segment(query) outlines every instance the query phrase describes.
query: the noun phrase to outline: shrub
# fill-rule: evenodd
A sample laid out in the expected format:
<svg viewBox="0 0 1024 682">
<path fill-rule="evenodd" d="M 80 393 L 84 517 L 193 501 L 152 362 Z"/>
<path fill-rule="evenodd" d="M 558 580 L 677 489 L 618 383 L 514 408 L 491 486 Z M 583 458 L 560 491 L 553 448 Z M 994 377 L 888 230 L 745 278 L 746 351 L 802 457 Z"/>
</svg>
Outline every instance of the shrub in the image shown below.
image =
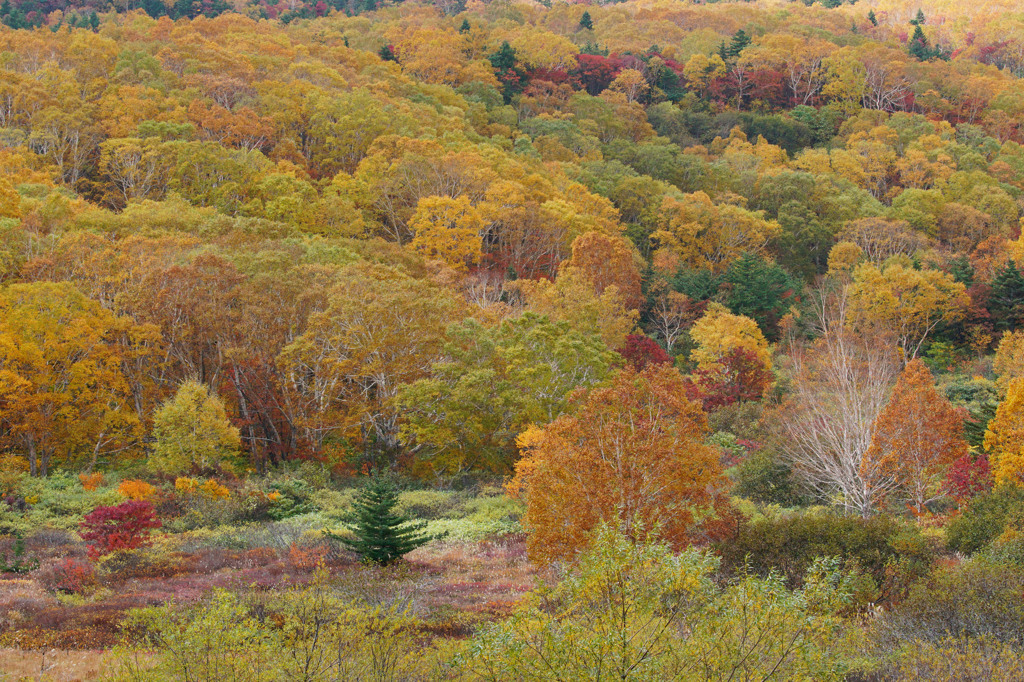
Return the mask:
<svg viewBox="0 0 1024 682">
<path fill-rule="evenodd" d="M 119 495 L 132 500 L 147 500 L 151 498 L 155 495 L 157 488 L 145 481 L 129 479 L 121 482 L 117 490 Z"/>
<path fill-rule="evenodd" d="M 807 502 L 806 496 L 802 494 L 792 474 L 791 467 L 764 447 L 753 452 L 736 468 L 737 482 L 732 494 L 758 502 L 789 507 L 801 505 Z"/>
<path fill-rule="evenodd" d="M 973 499 L 959 517 L 952 520 L 947 528 L 947 545 L 951 550 L 970 554 L 982 549 L 1003 533 L 1008 526 L 1021 524 L 1024 520 L 1024 489 L 1017 486 L 1001 486 L 990 493 Z"/>
<path fill-rule="evenodd" d="M 74 594 L 82 593 L 96 585 L 95 569 L 91 563 L 70 557 L 67 557 L 60 561 L 50 563 L 37 571 L 34 577 L 39 584 L 50 591 Z"/>
<path fill-rule="evenodd" d="M 181 573 L 184 569 L 181 555 L 170 554 L 158 551 L 148 547 L 115 551 L 100 558 L 96 566 L 97 572 L 106 581 L 122 581 L 136 579 L 168 578 Z"/>
<path fill-rule="evenodd" d="M 885 623 L 887 631 L 897 640 L 923 640 L 939 644 L 948 637 L 960 639 L 986 636 L 998 641 L 1019 646 L 1024 644 L 1024 601 L 1020 598 L 1024 590 L 1024 576 L 1018 567 L 981 560 L 974 560 L 955 567 L 937 569 L 927 579 L 916 584 L 905 601 L 891 612 Z"/>
<path fill-rule="evenodd" d="M 604 678 L 595 671 L 608 671 L 607 678 L 629 680 L 840 680 L 838 661 L 828 649 L 829 639 L 837 635 L 843 621 L 834 615 L 850 594 L 833 561 L 816 561 L 801 592 L 790 592 L 777 574 L 764 579 L 748 575 L 722 588 L 711 581 L 717 559 L 692 548 L 679 553 L 663 543 L 638 543 L 606 526 L 598 528 L 576 563 L 557 585 L 526 595 L 510 618 L 483 627 L 456 662 L 474 679 L 578 680 Z"/>
<path fill-rule="evenodd" d="M 175 481 L 175 488 L 180 494 L 189 495 L 200 496 L 215 500 L 226 499 L 230 496 L 230 490 L 225 486 L 212 479 L 203 481 L 199 479 L 184 477 L 178 477 Z"/>
<path fill-rule="evenodd" d="M 307 571 L 315 568 L 327 559 L 330 548 L 323 544 L 313 544 L 297 541 L 290 544 L 288 552 L 288 562 L 290 566 L 296 570 L 303 571 Z"/>
<path fill-rule="evenodd" d="M 412 490 L 399 493 L 399 509 L 403 512 L 419 518 L 432 520 L 457 515 L 462 500 L 455 492 L 434 490 Z"/>
<path fill-rule="evenodd" d="M 989 492 L 992 488 L 992 478 L 990 465 L 987 454 L 983 453 L 975 457 L 973 453 L 969 453 L 955 460 L 949 468 L 943 484 L 943 490 L 959 504 L 963 504 L 980 495 Z"/>
<path fill-rule="evenodd" d="M 95 559 L 118 550 L 138 548 L 147 543 L 149 531 L 162 525 L 155 515 L 152 502 L 131 500 L 115 506 L 101 506 L 86 515 L 81 525 L 81 536 L 88 544 L 89 557 Z"/>
<path fill-rule="evenodd" d="M 84 489 L 88 491 L 94 491 L 104 483 L 104 477 L 102 473 L 98 472 L 91 473 L 81 473 L 78 477 Z"/>
<path fill-rule="evenodd" d="M 977 639 L 960 639 L 948 638 L 936 643 L 918 640 L 904 645 L 898 658 L 889 666 L 884 679 L 905 682 L 1017 682 L 1024 667 L 1024 655 L 1011 646 L 999 642 L 990 637 L 984 637 Z"/>
<path fill-rule="evenodd" d="M 115 654 L 114 680 L 244 680 L 251 682 L 286 680 L 400 680 L 412 682 L 446 678 L 434 667 L 439 655 L 417 637 L 415 620 L 403 604 L 371 605 L 343 597 L 329 584 L 327 571 L 318 569 L 309 585 L 277 593 L 256 609 L 237 595 L 219 589 L 206 602 L 182 609 L 167 606 L 133 610 L 129 615 L 128 626 L 142 635 L 137 648 L 121 648 Z"/>
<path fill-rule="evenodd" d="M 158 607 L 134 610 L 129 614 L 128 623 L 144 633 L 146 648 L 155 652 L 152 669 L 144 675 L 157 679 L 246 680 L 252 682 L 270 682 L 279 678 L 270 663 L 275 643 L 269 633 L 261 632 L 260 623 L 237 597 L 227 592 L 217 591 L 207 603 L 179 612 L 167 607 Z M 121 662 L 123 674 L 132 668 L 132 657 L 126 655 Z M 137 679 L 134 675 L 124 674 L 122 679 Z"/>
<path fill-rule="evenodd" d="M 267 486 L 268 491 L 267 498 L 270 503 L 266 513 L 269 518 L 278 521 L 314 511 L 316 507 L 311 503 L 312 489 L 308 483 L 300 479 L 288 477 L 271 483 Z"/>
<path fill-rule="evenodd" d="M 805 514 L 773 519 L 766 518 L 742 524 L 734 540 L 718 544 L 718 549 L 723 558 L 723 566 L 727 571 L 740 572 L 744 566 L 761 575 L 779 571 L 791 586 L 796 586 L 816 559 L 827 556 L 840 557 L 848 563 L 853 562 L 868 575 L 891 596 L 893 591 L 906 583 L 907 579 L 926 573 L 933 560 L 933 552 L 917 530 L 888 517 L 863 518 Z"/>
</svg>

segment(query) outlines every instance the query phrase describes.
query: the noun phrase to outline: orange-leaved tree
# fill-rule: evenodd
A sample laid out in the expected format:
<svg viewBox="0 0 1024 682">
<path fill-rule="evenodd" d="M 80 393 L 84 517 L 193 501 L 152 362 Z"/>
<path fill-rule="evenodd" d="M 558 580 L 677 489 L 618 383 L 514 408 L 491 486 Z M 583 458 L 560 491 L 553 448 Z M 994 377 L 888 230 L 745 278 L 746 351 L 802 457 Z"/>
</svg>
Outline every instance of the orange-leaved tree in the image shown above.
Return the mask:
<svg viewBox="0 0 1024 682">
<path fill-rule="evenodd" d="M 968 452 L 968 445 L 963 436 L 963 424 L 967 410 L 955 407 L 936 389 L 931 373 L 921 360 L 916 359 L 907 364 L 898 380 L 889 402 L 876 419 L 874 435 L 870 446 L 864 455 L 864 473 L 875 472 L 885 476 L 893 476 L 919 514 L 923 513 L 925 504 L 942 496 L 940 481 L 950 465 Z"/>
<path fill-rule="evenodd" d="M 608 385 L 574 395 L 575 409 L 540 429 L 532 429 L 519 440 L 524 453 L 508 490 L 525 498 L 527 509 L 523 521 L 530 534 L 527 547 L 532 558 L 541 562 L 571 555 L 585 546 L 590 531 L 604 521 L 629 537 L 640 541 L 653 532 L 679 547 L 696 539 L 704 524 L 725 508 L 724 488 L 725 482 L 717 453 L 703 443 L 708 423 L 700 405 L 687 399 L 685 379 L 671 366 L 653 365 L 639 373 L 630 368 L 623 369 Z"/>
</svg>

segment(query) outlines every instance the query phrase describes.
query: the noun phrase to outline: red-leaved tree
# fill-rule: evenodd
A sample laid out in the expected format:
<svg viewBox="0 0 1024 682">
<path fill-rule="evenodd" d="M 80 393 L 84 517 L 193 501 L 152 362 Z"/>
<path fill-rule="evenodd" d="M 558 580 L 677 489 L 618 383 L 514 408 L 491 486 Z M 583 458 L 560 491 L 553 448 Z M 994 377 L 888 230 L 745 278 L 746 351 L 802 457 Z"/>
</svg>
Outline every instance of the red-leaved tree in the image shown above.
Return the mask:
<svg viewBox="0 0 1024 682">
<path fill-rule="evenodd" d="M 944 491 L 961 505 L 980 494 L 989 491 L 993 484 L 991 470 L 987 454 L 983 453 L 976 457 L 969 453 L 955 460 L 949 468 L 943 486 Z"/>
<path fill-rule="evenodd" d="M 142 500 L 130 500 L 115 506 L 100 506 L 85 516 L 82 523 L 80 535 L 88 544 L 88 555 L 92 560 L 119 550 L 135 549 L 147 544 L 150 530 L 161 527 L 161 522 L 157 519 L 151 502 Z"/>
<path fill-rule="evenodd" d="M 671 364 L 675 361 L 668 353 L 651 338 L 642 334 L 631 334 L 626 336 L 625 344 L 618 352 L 637 372 L 642 371 L 648 366 L 654 364 Z"/>
<path fill-rule="evenodd" d="M 723 356 L 716 366 L 696 369 L 691 376 L 690 397 L 701 401 L 705 410 L 710 411 L 741 401 L 756 401 L 762 398 L 774 379 L 771 371 L 764 366 L 764 362 L 752 350 L 738 347 Z"/>
</svg>

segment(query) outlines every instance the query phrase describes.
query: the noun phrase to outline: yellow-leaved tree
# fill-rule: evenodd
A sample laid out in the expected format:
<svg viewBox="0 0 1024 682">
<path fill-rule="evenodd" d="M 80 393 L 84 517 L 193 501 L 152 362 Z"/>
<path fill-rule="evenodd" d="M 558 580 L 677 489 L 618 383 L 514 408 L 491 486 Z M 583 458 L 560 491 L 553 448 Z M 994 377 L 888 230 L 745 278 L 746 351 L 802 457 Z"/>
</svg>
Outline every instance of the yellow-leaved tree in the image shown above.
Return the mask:
<svg viewBox="0 0 1024 682">
<path fill-rule="evenodd" d="M 608 284 L 599 294 L 595 288 L 595 283 L 584 269 L 577 267 L 564 267 L 554 282 L 547 280 L 521 280 L 514 282 L 514 286 L 521 294 L 530 310 L 555 322 L 565 322 L 578 331 L 599 335 L 609 348 L 619 348 L 624 345 L 626 336 L 634 329 L 638 315 L 637 309 L 629 309 L 623 295 L 616 284 Z"/>
<path fill-rule="evenodd" d="M 989 422 L 984 438 L 984 449 L 989 453 L 992 474 L 997 485 L 1007 483 L 1024 487 L 1024 378 L 1012 378 L 1007 385 L 1006 396 L 997 408 L 995 417 Z"/>
<path fill-rule="evenodd" d="M 464 196 L 453 198 L 441 196 L 428 196 L 419 200 L 415 212 L 409 222 L 409 227 L 414 234 L 411 247 L 431 258 L 439 259 L 459 271 L 480 262 L 481 255 L 481 236 L 484 226 L 484 221 L 478 210 L 472 206 L 468 198 Z"/>
<path fill-rule="evenodd" d="M 718 273 L 744 253 L 761 253 L 771 238 L 781 235 L 781 227 L 776 221 L 765 219 L 763 213 L 752 211 L 732 203 L 714 204 L 708 194 L 701 191 L 679 197 L 666 196 L 662 203 L 658 229 L 650 237 L 664 259 L 667 255 L 674 255 L 684 264 L 694 268 L 708 268 Z"/>
<path fill-rule="evenodd" d="M 1011 331 L 1003 335 L 996 350 L 993 366 L 993 370 L 997 377 L 996 383 L 1000 388 L 1005 389 L 1010 381 L 1015 378 L 1024 376 L 1024 331 Z"/>
<path fill-rule="evenodd" d="M 881 268 L 871 263 L 863 263 L 854 269 L 850 295 L 850 322 L 853 328 L 863 334 L 893 336 L 906 361 L 916 358 L 930 333 L 941 323 L 954 322 L 962 318 L 969 300 L 963 284 L 955 281 L 951 275 L 937 270 L 920 270 L 898 261 L 893 261 Z"/>
<path fill-rule="evenodd" d="M 751 352 L 764 365 L 765 369 L 771 369 L 771 356 L 768 343 L 755 320 L 745 316 L 733 314 L 724 306 L 718 303 L 711 303 L 702 317 L 694 323 L 690 331 L 691 338 L 696 343 L 696 347 L 691 353 L 691 359 L 697 362 L 700 369 L 717 369 L 722 359 L 733 351 L 740 349 Z"/>
<path fill-rule="evenodd" d="M 156 471 L 173 474 L 182 474 L 194 468 L 202 470 L 218 468 L 224 459 L 237 453 L 241 444 L 239 430 L 230 423 L 223 402 L 203 384 L 193 379 L 182 384 L 174 396 L 162 404 L 154 415 L 153 433 L 156 441 L 148 464 Z"/>
<path fill-rule="evenodd" d="M 32 475 L 47 475 L 55 457 L 62 456 L 67 464 L 80 463 L 90 470 L 100 459 L 132 449 L 142 440 L 141 423 L 134 407 L 132 388 L 124 371 L 130 355 L 143 352 L 131 348 L 131 339 L 159 337 L 154 328 L 137 326 L 128 318 L 115 316 L 68 283 L 14 284 L 0 290 L 0 443 L 27 456 Z"/>
</svg>

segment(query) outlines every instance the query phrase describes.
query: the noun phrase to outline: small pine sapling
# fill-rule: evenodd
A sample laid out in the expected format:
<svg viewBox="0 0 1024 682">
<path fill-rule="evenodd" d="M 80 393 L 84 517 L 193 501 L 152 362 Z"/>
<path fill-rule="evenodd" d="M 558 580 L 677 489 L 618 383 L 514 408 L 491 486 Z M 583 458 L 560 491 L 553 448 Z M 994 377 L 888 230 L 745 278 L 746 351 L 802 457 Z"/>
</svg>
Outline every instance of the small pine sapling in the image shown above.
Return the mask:
<svg viewBox="0 0 1024 682">
<path fill-rule="evenodd" d="M 358 494 L 353 504 L 354 509 L 345 521 L 345 525 L 354 537 L 335 532 L 327 531 L 327 535 L 358 554 L 364 562 L 382 565 L 392 564 L 411 551 L 435 539 L 440 539 L 443 535 L 432 536 L 422 533 L 427 524 L 397 511 L 398 491 L 395 485 L 384 476 L 373 476 Z"/>
</svg>

